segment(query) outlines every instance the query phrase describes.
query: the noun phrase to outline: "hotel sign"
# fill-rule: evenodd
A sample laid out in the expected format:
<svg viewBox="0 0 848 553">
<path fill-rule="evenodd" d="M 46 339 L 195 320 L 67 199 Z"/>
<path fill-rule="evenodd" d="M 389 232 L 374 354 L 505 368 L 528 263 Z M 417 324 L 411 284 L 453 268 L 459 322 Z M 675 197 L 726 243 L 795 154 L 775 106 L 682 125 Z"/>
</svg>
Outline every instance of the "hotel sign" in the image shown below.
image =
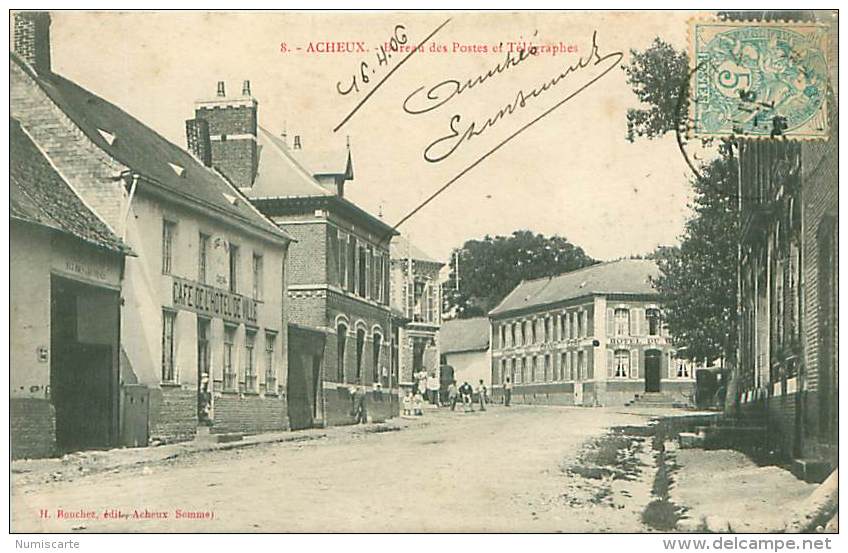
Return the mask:
<svg viewBox="0 0 848 553">
<path fill-rule="evenodd" d="M 257 301 L 247 297 L 218 288 L 173 276 L 172 293 L 172 301 L 174 307 L 191 311 L 201 314 L 240 322 L 257 323 Z"/>
</svg>

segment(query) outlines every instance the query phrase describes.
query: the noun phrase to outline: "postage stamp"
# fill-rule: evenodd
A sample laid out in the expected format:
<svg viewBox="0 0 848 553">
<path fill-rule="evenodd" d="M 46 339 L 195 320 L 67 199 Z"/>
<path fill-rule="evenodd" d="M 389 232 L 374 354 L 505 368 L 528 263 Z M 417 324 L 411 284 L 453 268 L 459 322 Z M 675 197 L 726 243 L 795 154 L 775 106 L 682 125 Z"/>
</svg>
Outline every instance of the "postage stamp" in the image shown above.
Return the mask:
<svg viewBox="0 0 848 553">
<path fill-rule="evenodd" d="M 692 20 L 690 24 L 690 58 L 693 64 L 690 109 L 690 133 L 696 137 L 742 136 L 768 138 L 782 137 L 794 139 L 822 139 L 828 137 L 826 103 L 828 81 L 827 28 L 817 24 L 779 21 L 737 22 Z"/>
</svg>

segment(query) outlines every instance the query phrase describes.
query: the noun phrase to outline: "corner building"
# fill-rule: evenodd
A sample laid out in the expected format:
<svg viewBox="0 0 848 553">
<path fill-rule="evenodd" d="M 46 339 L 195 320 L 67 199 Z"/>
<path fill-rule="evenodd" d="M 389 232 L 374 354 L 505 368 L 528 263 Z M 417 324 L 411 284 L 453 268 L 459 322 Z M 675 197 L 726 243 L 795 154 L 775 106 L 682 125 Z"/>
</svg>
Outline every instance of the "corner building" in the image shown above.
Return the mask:
<svg viewBox="0 0 848 553">
<path fill-rule="evenodd" d="M 506 376 L 513 382 L 513 402 L 523 403 L 596 406 L 621 405 L 646 394 L 662 395 L 672 401 L 689 402 L 694 392 L 694 368 L 691 362 L 677 358 L 666 327 L 663 323 L 658 294 L 649 280 L 659 274 L 656 264 L 652 260 L 627 259 L 599 264 L 556 276 L 521 282 L 489 315 L 492 327 L 492 385 L 494 397 L 501 397 Z"/>
<path fill-rule="evenodd" d="M 286 278 L 289 306 L 289 331 L 293 338 L 289 357 L 298 365 L 289 367 L 288 396 L 292 426 L 298 428 L 352 423 L 350 385 L 391 388 L 390 363 L 392 329 L 389 303 L 390 245 L 395 230 L 345 197 L 345 185 L 354 178 L 350 148 L 334 150 L 311 148 L 298 136 L 275 135 L 258 123 L 258 103 L 251 93 L 249 82 L 243 82 L 240 94 L 228 95 L 224 82 L 219 82 L 216 96 L 195 103 L 195 118 L 186 122 L 188 144 L 194 155 L 229 179 L 251 203 L 295 241 L 291 248 Z M 393 403 L 389 393 L 373 389 L 369 413 L 376 421 L 390 416 Z"/>
</svg>

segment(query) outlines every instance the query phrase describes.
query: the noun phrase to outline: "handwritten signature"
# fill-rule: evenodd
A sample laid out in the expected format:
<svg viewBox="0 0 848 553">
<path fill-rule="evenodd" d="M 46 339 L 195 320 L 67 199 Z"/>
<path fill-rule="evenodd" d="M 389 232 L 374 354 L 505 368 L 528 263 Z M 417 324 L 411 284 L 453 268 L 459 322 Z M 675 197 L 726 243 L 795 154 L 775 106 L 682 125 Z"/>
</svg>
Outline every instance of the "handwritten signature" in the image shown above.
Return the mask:
<svg viewBox="0 0 848 553">
<path fill-rule="evenodd" d="M 595 29 L 592 36 L 592 46 L 589 53 L 539 86 L 530 90 L 518 89 L 513 101 L 501 108 L 492 116 L 481 123 L 474 121 L 462 128 L 462 114 L 454 114 L 450 120 L 450 133 L 433 141 L 424 151 L 424 157 L 428 162 L 435 163 L 442 161 L 458 150 L 460 146 L 481 135 L 517 111 L 526 107 L 528 101 L 538 98 L 553 90 L 567 78 L 580 74 L 589 67 L 602 67 L 601 72 L 589 78 L 577 88 L 536 117 L 520 127 L 468 165 L 401 219 L 393 228 L 396 229 L 422 209 L 453 184 L 512 140 L 601 79 L 616 67 L 623 58 L 623 52 L 616 51 L 603 54 L 598 44 L 598 33 Z"/>
<path fill-rule="evenodd" d="M 484 121 L 473 121 L 465 125 L 461 114 L 454 114 L 450 119 L 450 132 L 432 142 L 424 151 L 424 157 L 428 162 L 435 163 L 443 161 L 452 155 L 462 146 L 475 137 L 481 136 L 500 122 L 527 106 L 529 101 L 539 98 L 553 90 L 570 76 L 574 75 L 588 67 L 597 66 L 605 62 L 611 61 L 608 67 L 600 74 L 590 80 L 560 103 L 555 108 L 570 99 L 609 72 L 623 57 L 622 52 L 614 52 L 602 55 L 597 42 L 597 30 L 592 35 L 592 45 L 588 54 L 580 59 L 537 87 L 529 90 L 519 89 L 515 94 L 513 100 L 499 109 Z M 452 98 L 456 94 L 451 94 L 438 104 L 426 110 L 434 109 Z M 408 113 L 413 113 L 406 109 L 406 101 L 403 106 Z M 457 87 L 458 92 L 467 88 Z M 479 78 L 468 82 L 475 83 Z"/>
</svg>

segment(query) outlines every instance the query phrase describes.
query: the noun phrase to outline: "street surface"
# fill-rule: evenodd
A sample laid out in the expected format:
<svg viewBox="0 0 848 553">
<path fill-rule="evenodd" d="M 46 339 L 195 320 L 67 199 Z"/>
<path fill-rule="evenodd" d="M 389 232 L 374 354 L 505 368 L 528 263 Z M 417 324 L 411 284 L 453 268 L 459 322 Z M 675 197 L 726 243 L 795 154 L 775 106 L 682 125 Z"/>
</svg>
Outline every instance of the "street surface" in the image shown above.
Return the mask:
<svg viewBox="0 0 848 553">
<path fill-rule="evenodd" d="M 648 446 L 632 442 L 642 459 L 629 468 L 634 479 L 584 478 L 569 471 L 587 445 L 618 425 L 645 426 L 648 416 L 619 413 L 606 409 L 515 406 L 511 408 L 493 406 L 486 414 L 426 410 L 423 424 L 397 431 L 337 434 L 314 440 L 183 455 L 176 459 L 58 482 L 12 487 L 12 530 L 18 532 L 338 532 L 525 531 L 530 532 L 645 531 L 640 514 L 649 500 L 654 471 Z"/>
</svg>

